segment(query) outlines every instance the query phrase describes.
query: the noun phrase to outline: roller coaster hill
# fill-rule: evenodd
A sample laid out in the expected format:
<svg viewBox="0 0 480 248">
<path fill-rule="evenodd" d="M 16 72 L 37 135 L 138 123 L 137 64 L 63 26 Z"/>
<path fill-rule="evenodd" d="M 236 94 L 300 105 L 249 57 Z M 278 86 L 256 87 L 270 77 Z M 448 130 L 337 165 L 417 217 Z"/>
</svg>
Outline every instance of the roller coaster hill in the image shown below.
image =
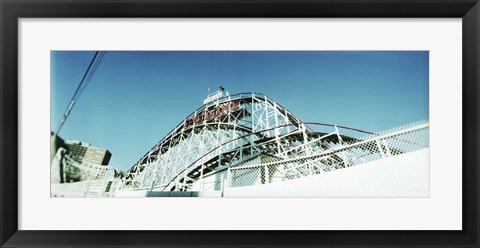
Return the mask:
<svg viewBox="0 0 480 248">
<path fill-rule="evenodd" d="M 322 123 L 303 122 L 287 109 L 264 94 L 251 92 L 231 95 L 222 88 L 206 97 L 203 105 L 188 116 L 154 146 L 126 172 L 115 192 L 115 196 L 184 196 L 229 197 L 292 197 L 298 196 L 333 197 L 378 196 L 423 197 L 428 196 L 429 125 L 427 121 L 418 122 L 379 133 L 374 133 L 348 127 Z"/>
<path fill-rule="evenodd" d="M 153 196 L 248 197 L 429 197 L 429 125 L 426 121 L 414 123 L 379 133 L 374 133 L 353 128 L 323 123 L 303 122 L 284 107 L 264 94 L 251 92 L 230 95 L 222 88 L 207 97 L 200 108 L 190 114 L 134 164 L 125 174 L 110 166 L 98 165 L 76 159 L 64 148 L 53 153 L 51 172 L 53 197 L 140 197 Z"/>
</svg>

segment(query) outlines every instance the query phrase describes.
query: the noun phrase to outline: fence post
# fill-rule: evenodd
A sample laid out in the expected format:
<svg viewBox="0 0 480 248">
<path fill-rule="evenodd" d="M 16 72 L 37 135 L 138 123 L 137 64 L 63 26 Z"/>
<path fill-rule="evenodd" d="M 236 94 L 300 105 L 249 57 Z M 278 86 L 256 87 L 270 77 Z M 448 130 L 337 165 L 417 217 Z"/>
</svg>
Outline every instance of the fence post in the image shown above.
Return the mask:
<svg viewBox="0 0 480 248">
<path fill-rule="evenodd" d="M 227 177 L 226 183 L 230 185 L 227 186 L 230 186 L 232 182 L 231 175 L 231 168 L 229 167 L 227 168 L 226 179 Z"/>
<path fill-rule="evenodd" d="M 221 174 L 221 197 L 225 196 L 224 195 L 225 183 L 225 179 L 223 174 Z"/>
<path fill-rule="evenodd" d="M 384 148 L 385 146 L 386 155 L 388 156 L 392 156 L 391 152 L 387 143 L 385 139 L 383 140 L 382 141 Z"/>
<path fill-rule="evenodd" d="M 386 156 L 384 152 L 382 147 L 378 138 L 375 139 L 377 146 L 377 147 L 379 150 L 382 158 L 385 158 Z"/>
<path fill-rule="evenodd" d="M 269 183 L 269 170 L 267 165 L 264 165 L 265 169 L 264 170 L 265 175 L 264 176 L 265 180 L 265 184 Z"/>
<path fill-rule="evenodd" d="M 341 153 L 340 151 L 341 157 L 344 163 L 344 168 L 349 167 L 349 162 L 345 151 L 342 151 Z M 337 136 L 338 142 L 341 148 L 343 145 L 343 140 L 340 135 L 338 127 L 335 124 L 335 131 Z"/>
</svg>

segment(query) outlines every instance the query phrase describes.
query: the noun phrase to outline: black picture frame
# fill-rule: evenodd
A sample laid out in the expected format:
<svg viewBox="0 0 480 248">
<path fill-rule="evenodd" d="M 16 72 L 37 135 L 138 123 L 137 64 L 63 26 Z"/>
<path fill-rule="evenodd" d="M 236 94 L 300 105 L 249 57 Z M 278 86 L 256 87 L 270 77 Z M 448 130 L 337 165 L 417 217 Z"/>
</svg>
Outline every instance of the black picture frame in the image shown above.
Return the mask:
<svg viewBox="0 0 480 248">
<path fill-rule="evenodd" d="M 142 1 L 128 0 L 111 1 L 101 0 L 0 0 L 1 26 L 0 111 L 1 115 L 0 144 L 0 247 L 202 247 L 383 247 L 480 247 L 479 208 L 479 126 L 480 5 L 478 0 L 411 0 L 407 1 L 395 0 L 257 0 L 146 0 Z M 172 231 L 23 231 L 18 229 L 18 99 L 18 18 L 60 18 L 137 18 L 170 17 L 186 18 L 191 17 L 238 17 L 251 18 L 255 17 L 268 18 L 272 17 L 347 18 L 353 17 L 386 18 L 462 18 L 462 42 L 463 78 L 462 86 L 463 122 L 462 126 L 463 152 L 462 231 Z"/>
</svg>

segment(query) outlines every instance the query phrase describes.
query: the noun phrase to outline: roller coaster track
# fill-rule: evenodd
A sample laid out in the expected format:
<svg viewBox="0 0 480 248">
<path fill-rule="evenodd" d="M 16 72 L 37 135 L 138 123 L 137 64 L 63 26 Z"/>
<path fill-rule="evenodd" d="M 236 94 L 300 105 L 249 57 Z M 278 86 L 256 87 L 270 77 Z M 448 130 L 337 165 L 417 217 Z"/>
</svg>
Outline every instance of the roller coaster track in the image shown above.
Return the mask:
<svg viewBox="0 0 480 248">
<path fill-rule="evenodd" d="M 184 191 L 191 190 L 193 185 L 203 178 L 228 169 L 237 167 L 255 158 L 264 157 L 274 161 L 283 161 L 314 156 L 345 145 L 361 142 L 363 139 L 340 134 L 339 129 L 373 137 L 378 136 L 378 134 L 344 126 L 314 122 L 303 122 L 282 106 L 263 94 L 257 93 L 241 93 L 222 97 L 205 104 L 189 115 L 153 147 L 127 172 L 124 185 L 124 189 L 139 190 Z M 345 153 L 330 154 L 327 160 L 322 160 L 322 171 L 328 171 L 338 167 L 346 168 Z M 370 150 L 371 154 L 380 152 L 384 148 L 376 146 L 366 146 L 361 149 Z M 389 153 L 394 154 L 402 154 L 401 150 L 391 146 Z M 313 127 L 330 128 L 329 132 L 319 131 L 314 131 Z"/>
</svg>

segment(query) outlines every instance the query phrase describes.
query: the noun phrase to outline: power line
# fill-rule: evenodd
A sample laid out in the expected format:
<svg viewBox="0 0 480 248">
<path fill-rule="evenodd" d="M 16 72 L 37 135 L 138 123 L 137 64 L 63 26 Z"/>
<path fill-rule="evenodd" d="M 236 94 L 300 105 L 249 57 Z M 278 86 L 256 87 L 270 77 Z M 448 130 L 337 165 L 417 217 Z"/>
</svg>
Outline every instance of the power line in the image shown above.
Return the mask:
<svg viewBox="0 0 480 248">
<path fill-rule="evenodd" d="M 77 100 L 80 97 L 84 90 L 87 86 L 90 81 L 90 80 L 96 72 L 104 57 L 107 53 L 108 52 L 102 51 L 101 51 L 98 56 L 98 57 L 95 61 L 93 66 L 92 67 L 89 71 L 89 72 L 82 87 L 78 93 L 76 97 Z"/>
<path fill-rule="evenodd" d="M 57 135 L 60 131 L 69 115 L 72 109 L 76 102 L 83 92 L 88 83 L 95 73 L 99 65 L 107 52 L 105 51 L 96 51 L 91 61 L 80 82 L 76 89 L 64 114 L 62 118 L 58 128 L 54 135 Z"/>
</svg>

